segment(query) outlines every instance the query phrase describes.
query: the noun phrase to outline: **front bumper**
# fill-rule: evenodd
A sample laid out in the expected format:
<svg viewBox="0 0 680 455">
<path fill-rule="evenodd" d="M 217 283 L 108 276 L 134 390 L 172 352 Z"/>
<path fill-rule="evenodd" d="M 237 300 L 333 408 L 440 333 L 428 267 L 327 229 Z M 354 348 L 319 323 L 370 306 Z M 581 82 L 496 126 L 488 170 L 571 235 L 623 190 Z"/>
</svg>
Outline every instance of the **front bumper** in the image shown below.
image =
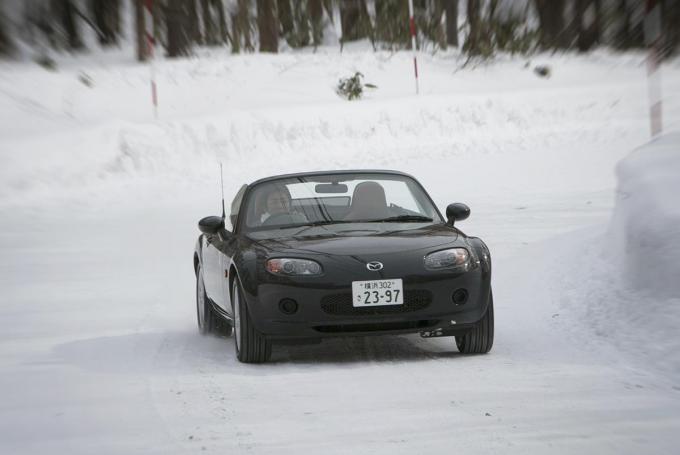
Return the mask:
<svg viewBox="0 0 680 455">
<path fill-rule="evenodd" d="M 413 333 L 443 329 L 448 334 L 464 333 L 483 317 L 487 309 L 491 275 L 478 268 L 465 273 L 433 276 L 381 277 L 381 279 L 402 278 L 404 288 L 404 305 L 358 308 L 352 306 L 351 281 L 332 285 L 328 283 L 266 282 L 259 284 L 254 293 L 245 295 L 252 320 L 257 329 L 270 339 L 313 339 L 329 337 Z M 278 307 L 281 299 L 294 299 L 298 304 L 298 310 L 293 314 L 286 314 Z M 455 305 L 452 298 L 453 291 L 466 289 L 468 297 L 464 304 Z"/>
</svg>

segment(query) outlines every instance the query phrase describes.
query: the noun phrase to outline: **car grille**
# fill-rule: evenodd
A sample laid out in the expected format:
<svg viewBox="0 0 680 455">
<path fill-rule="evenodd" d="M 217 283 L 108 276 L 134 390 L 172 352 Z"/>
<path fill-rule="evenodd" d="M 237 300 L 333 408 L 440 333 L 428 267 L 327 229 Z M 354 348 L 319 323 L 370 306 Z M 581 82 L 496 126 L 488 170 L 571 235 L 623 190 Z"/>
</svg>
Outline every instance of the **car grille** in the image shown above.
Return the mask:
<svg viewBox="0 0 680 455">
<path fill-rule="evenodd" d="M 352 305 L 352 297 L 351 293 L 346 293 L 330 295 L 326 296 L 321 299 L 321 307 L 324 312 L 328 314 L 344 316 L 363 315 L 373 315 L 396 314 L 414 312 L 425 308 L 429 306 L 432 300 L 432 292 L 425 290 L 408 290 L 404 292 L 404 303 L 401 305 L 391 305 L 368 307 L 361 307 L 357 308 Z"/>
</svg>

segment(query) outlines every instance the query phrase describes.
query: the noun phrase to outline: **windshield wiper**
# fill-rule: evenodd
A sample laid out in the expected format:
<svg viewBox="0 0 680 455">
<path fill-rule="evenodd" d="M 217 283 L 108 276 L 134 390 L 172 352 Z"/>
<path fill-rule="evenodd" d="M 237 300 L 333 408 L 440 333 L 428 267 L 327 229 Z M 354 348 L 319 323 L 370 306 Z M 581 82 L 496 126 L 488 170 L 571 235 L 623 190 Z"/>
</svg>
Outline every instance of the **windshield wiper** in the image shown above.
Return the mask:
<svg viewBox="0 0 680 455">
<path fill-rule="evenodd" d="M 324 220 L 322 221 L 309 222 L 295 226 L 298 227 L 310 227 L 326 225 L 335 224 L 348 223 L 353 221 L 343 220 Z"/>
<path fill-rule="evenodd" d="M 433 220 L 432 218 L 420 215 L 398 215 L 400 216 L 395 216 L 381 219 L 371 220 L 368 222 L 432 222 Z"/>
<path fill-rule="evenodd" d="M 285 226 L 278 229 L 299 227 L 302 228 L 293 235 L 299 235 L 299 234 L 308 230 L 314 227 L 335 224 L 349 223 L 353 221 L 341 220 L 324 220 L 322 221 L 318 221 L 305 223 L 300 225 L 292 226 Z"/>
</svg>

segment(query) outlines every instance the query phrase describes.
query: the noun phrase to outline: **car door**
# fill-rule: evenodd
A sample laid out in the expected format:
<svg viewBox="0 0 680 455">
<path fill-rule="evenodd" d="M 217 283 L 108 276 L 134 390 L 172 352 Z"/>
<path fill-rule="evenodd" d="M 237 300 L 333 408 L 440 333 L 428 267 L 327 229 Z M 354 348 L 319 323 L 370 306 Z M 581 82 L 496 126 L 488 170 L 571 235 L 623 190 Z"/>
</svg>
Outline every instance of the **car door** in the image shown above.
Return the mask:
<svg viewBox="0 0 680 455">
<path fill-rule="evenodd" d="M 218 283 L 221 299 L 219 305 L 224 311 L 231 315 L 232 313 L 229 284 L 229 277 L 228 272 L 231 265 L 231 259 L 235 253 L 236 238 L 233 234 L 220 245 L 219 264 L 220 270 L 222 274 L 220 282 Z"/>
<path fill-rule="evenodd" d="M 203 276 L 206 293 L 211 300 L 217 305 L 222 306 L 223 293 L 221 287 L 223 274 L 221 266 L 221 253 L 218 248 L 220 243 L 219 235 L 205 235 L 202 242 L 202 258 Z"/>
<path fill-rule="evenodd" d="M 231 205 L 230 214 L 224 219 L 225 227 L 225 231 L 222 236 L 217 235 L 207 238 L 206 247 L 203 252 L 208 256 L 204 260 L 209 271 L 210 278 L 206 282 L 206 291 L 211 300 L 229 314 L 232 314 L 228 274 L 229 269 L 231 265 L 231 259 L 235 253 L 237 241 L 236 236 L 235 227 L 237 223 L 240 206 L 248 185 L 243 185 L 237 193 Z"/>
<path fill-rule="evenodd" d="M 238 220 L 239 213 L 248 185 L 243 185 L 238 191 L 231 204 L 228 217 L 224 221 L 224 227 L 232 234 L 220 247 L 220 265 L 224 278 L 221 284 L 221 294 L 223 298 L 221 306 L 228 314 L 232 314 L 231 302 L 229 284 L 229 277 L 228 272 L 231 265 L 231 259 L 236 253 L 238 242 L 237 238 Z"/>
</svg>

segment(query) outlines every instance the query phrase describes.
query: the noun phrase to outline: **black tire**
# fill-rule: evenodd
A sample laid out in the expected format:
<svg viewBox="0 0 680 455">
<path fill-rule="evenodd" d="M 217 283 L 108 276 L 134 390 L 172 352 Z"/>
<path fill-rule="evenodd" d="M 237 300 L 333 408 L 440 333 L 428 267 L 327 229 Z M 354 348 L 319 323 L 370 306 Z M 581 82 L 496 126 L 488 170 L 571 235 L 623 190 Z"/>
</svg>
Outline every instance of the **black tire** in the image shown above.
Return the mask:
<svg viewBox="0 0 680 455">
<path fill-rule="evenodd" d="M 199 264 L 196 271 L 196 305 L 197 321 L 199 332 L 204 335 L 213 333 L 228 336 L 231 334 L 231 327 L 227 322 L 222 320 L 214 311 L 205 290 L 201 265 Z"/>
<path fill-rule="evenodd" d="M 272 345 L 270 341 L 265 338 L 262 334 L 258 332 L 254 326 L 248 311 L 247 305 L 244 299 L 238 277 L 235 277 L 232 289 L 232 300 L 234 319 L 235 350 L 238 360 L 243 363 L 265 363 L 271 356 Z"/>
<path fill-rule="evenodd" d="M 494 323 L 493 296 L 490 290 L 487 311 L 481 320 L 477 323 L 476 327 L 463 335 L 456 337 L 456 344 L 459 351 L 463 354 L 484 354 L 489 352 L 493 346 L 494 336 Z"/>
</svg>

